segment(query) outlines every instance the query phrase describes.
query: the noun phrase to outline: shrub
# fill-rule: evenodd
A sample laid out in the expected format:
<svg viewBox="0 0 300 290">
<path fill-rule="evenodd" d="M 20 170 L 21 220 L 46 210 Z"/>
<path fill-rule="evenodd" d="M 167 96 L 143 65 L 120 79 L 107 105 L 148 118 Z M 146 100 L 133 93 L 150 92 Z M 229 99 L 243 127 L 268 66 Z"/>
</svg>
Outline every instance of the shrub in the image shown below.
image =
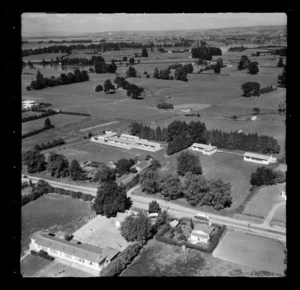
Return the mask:
<svg viewBox="0 0 300 290">
<path fill-rule="evenodd" d="M 95 89 L 95 92 L 103 91 L 103 86 L 101 85 L 97 85 Z"/>
<path fill-rule="evenodd" d="M 174 105 L 173 104 L 169 104 L 165 102 L 163 102 L 157 105 L 158 110 L 159 109 L 166 109 L 164 110 L 170 109 L 174 109 Z"/>
<path fill-rule="evenodd" d="M 179 226 L 174 230 L 179 234 L 183 234 L 183 230 L 182 230 L 181 226 Z"/>
</svg>

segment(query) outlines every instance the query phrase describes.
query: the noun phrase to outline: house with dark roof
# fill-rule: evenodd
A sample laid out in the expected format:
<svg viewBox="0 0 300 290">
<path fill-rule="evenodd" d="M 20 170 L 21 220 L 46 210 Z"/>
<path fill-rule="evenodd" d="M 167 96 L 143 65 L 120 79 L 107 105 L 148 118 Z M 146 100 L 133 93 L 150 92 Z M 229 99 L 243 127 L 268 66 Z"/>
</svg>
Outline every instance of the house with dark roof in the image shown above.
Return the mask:
<svg viewBox="0 0 300 290">
<path fill-rule="evenodd" d="M 105 248 L 95 246 L 88 244 L 83 244 L 75 240 L 67 241 L 48 234 L 44 232 L 39 232 L 31 238 L 31 242 L 29 248 L 31 250 L 38 251 L 42 250 L 46 251 L 49 255 L 80 264 L 93 269 L 100 272 L 102 268 L 108 265 L 116 256 L 119 252 L 118 250 L 109 247 Z"/>
</svg>

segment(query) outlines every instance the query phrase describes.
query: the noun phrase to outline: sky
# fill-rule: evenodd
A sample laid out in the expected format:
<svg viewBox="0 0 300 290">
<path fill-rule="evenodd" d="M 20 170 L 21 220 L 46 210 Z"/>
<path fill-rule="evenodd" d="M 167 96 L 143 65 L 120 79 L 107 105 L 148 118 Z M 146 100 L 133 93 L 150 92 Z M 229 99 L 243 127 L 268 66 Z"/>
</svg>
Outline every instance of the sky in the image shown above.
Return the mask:
<svg viewBox="0 0 300 290">
<path fill-rule="evenodd" d="M 231 27 L 242 27 L 262 25 L 286 25 L 287 21 L 287 16 L 283 13 L 236 13 L 188 14 L 127 14 L 123 13 L 113 14 L 58 14 L 36 13 L 24 13 L 22 16 L 22 36 L 46 36 L 52 33 L 56 33 L 61 35 L 66 34 L 93 33 L 98 32 L 148 30 L 156 31 L 173 30 L 198 29 L 222 28 Z"/>
</svg>

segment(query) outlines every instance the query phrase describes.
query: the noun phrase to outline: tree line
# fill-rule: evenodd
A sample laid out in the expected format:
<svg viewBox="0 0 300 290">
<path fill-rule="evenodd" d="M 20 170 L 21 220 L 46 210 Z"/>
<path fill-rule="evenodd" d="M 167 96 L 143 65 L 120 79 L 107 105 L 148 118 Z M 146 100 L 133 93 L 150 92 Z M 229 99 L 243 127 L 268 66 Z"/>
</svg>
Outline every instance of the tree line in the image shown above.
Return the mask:
<svg viewBox="0 0 300 290">
<path fill-rule="evenodd" d="M 65 144 L 65 143 L 64 139 L 60 138 L 59 139 L 55 139 L 52 141 L 46 142 L 48 143 L 35 144 L 33 148 L 35 150 L 41 150 L 39 151 L 47 149 L 61 145 Z"/>
<path fill-rule="evenodd" d="M 26 117 L 22 117 L 22 123 L 38 119 L 54 115 L 58 114 L 58 112 L 50 109 L 51 110 L 47 110 L 47 112 L 45 112 L 39 115 L 34 115 Z"/>
<path fill-rule="evenodd" d="M 249 134 L 234 132 L 223 132 L 220 130 L 207 130 L 205 124 L 199 121 L 187 123 L 184 121 L 175 120 L 166 128 L 162 129 L 158 126 L 155 130 L 147 126 L 137 122 L 132 122 L 130 125 L 130 134 L 146 139 L 168 142 L 167 154 L 170 155 L 190 147 L 193 143 L 212 144 L 220 148 L 235 150 L 251 151 L 255 152 L 276 154 L 280 152 L 280 147 L 276 139 L 270 136 L 254 134 L 249 133 Z"/>
<path fill-rule="evenodd" d="M 200 47 L 196 47 L 192 48 L 191 53 L 192 51 L 192 58 L 196 58 L 206 60 L 211 60 L 212 58 L 212 56 L 222 55 L 222 51 L 220 48 L 216 47 L 209 47 L 206 45 L 201 45 Z"/>
<path fill-rule="evenodd" d="M 86 71 L 84 70 L 81 71 L 77 69 L 78 70 L 74 70 L 74 74 L 70 72 L 66 75 L 63 72 L 60 76 L 60 77 L 56 78 L 53 76 L 49 78 L 45 78 L 40 72 L 38 69 L 36 80 L 32 81 L 30 85 L 25 89 L 29 90 L 33 89 L 34 90 L 39 90 L 48 87 L 52 87 L 61 85 L 65 85 L 79 82 L 88 81 L 89 77 Z"/>
<path fill-rule="evenodd" d="M 286 181 L 286 174 L 283 172 L 278 170 L 274 170 L 270 168 L 264 167 L 258 167 L 256 171 L 251 174 L 250 181 L 251 185 L 255 186 L 270 185 L 276 184 L 278 183 L 282 183 Z"/>
</svg>

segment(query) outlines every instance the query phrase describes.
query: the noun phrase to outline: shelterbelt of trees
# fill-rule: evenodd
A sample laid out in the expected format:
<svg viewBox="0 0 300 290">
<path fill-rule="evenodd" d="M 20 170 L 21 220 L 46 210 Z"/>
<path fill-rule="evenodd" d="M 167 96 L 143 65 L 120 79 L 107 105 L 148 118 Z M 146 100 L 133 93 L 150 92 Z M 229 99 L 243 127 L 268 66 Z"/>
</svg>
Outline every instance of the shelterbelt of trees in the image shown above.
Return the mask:
<svg viewBox="0 0 300 290">
<path fill-rule="evenodd" d="M 195 122 L 193 121 L 188 124 L 184 121 L 175 120 L 166 128 L 161 129 L 158 125 L 157 129 L 153 129 L 137 122 L 132 122 L 130 126 L 130 134 L 151 140 L 162 141 L 168 141 L 167 154 L 170 155 L 183 150 L 191 146 L 193 143 L 212 144 L 217 147 L 232 150 L 236 150 L 249 151 L 267 154 L 276 154 L 280 152 L 280 147 L 276 139 L 270 136 L 254 134 L 249 133 L 249 134 L 234 132 L 223 132 L 220 130 L 207 130 L 205 124 L 199 121 Z"/>
</svg>

